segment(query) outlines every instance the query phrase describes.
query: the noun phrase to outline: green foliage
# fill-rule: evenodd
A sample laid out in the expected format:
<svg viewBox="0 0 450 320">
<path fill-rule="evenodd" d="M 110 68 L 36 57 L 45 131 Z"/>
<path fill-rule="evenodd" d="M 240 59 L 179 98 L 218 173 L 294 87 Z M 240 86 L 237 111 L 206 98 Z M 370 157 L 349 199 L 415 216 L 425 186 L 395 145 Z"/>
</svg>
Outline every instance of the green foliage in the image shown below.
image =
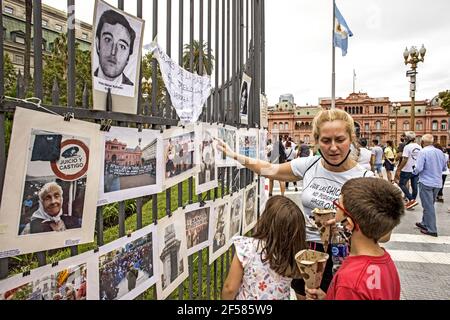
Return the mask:
<svg viewBox="0 0 450 320">
<path fill-rule="evenodd" d="M 438 96 L 440 101 L 440 106 L 444 109 L 449 113 L 450 113 L 450 90 L 445 90 L 447 91 L 440 92 Z"/>
<path fill-rule="evenodd" d="M 4 54 L 3 58 L 4 78 L 4 91 L 6 96 L 15 96 L 16 90 L 16 78 L 17 80 L 15 69 L 10 57 L 8 54 Z"/>
<path fill-rule="evenodd" d="M 142 61 L 142 75 L 143 79 L 141 87 L 143 95 L 148 95 L 151 100 L 152 94 L 152 83 L 149 82 L 153 80 L 153 56 L 150 52 L 143 56 Z M 158 105 L 164 104 L 165 100 L 165 90 L 166 88 L 162 76 L 159 64 L 157 62 L 156 66 L 157 66 L 156 70 L 157 76 L 157 96 L 156 100 Z"/>
<path fill-rule="evenodd" d="M 200 42 L 194 39 L 193 44 L 193 63 L 192 70 L 190 66 L 191 52 L 191 44 L 184 44 L 183 61 L 183 67 L 187 70 L 194 72 L 200 75 L 211 75 L 213 68 L 214 57 L 211 53 L 211 59 L 209 59 L 208 54 L 208 43 L 206 42 L 200 44 Z M 200 71 L 200 52 L 202 52 L 202 61 L 203 67 Z"/>
<path fill-rule="evenodd" d="M 51 104 L 52 90 L 55 79 L 56 79 L 58 85 L 59 91 L 60 105 L 67 105 L 67 95 L 68 57 L 68 53 L 67 38 L 66 34 L 61 34 L 54 42 L 51 54 L 44 56 L 43 81 L 44 97 L 44 103 Z M 92 89 L 91 64 L 91 55 L 89 51 L 83 51 L 78 48 L 78 43 L 75 44 L 75 62 L 76 92 L 75 96 L 76 100 L 76 105 L 82 105 L 82 95 L 85 83 L 90 93 Z M 92 97 L 90 97 L 90 105 L 92 105 Z"/>
</svg>

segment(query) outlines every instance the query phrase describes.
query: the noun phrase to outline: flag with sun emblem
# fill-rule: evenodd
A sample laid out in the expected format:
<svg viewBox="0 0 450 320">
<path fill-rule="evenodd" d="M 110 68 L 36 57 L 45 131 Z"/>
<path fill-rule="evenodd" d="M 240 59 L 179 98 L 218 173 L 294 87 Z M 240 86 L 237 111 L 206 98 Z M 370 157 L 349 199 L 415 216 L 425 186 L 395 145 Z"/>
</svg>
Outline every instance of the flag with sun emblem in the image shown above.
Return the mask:
<svg viewBox="0 0 450 320">
<path fill-rule="evenodd" d="M 354 36 L 353 35 L 353 34 L 347 25 L 347 24 L 336 5 L 334 5 L 335 16 L 334 39 L 334 46 L 337 47 L 341 48 L 342 52 L 342 56 L 345 56 L 347 53 L 348 41 L 348 37 Z"/>
</svg>

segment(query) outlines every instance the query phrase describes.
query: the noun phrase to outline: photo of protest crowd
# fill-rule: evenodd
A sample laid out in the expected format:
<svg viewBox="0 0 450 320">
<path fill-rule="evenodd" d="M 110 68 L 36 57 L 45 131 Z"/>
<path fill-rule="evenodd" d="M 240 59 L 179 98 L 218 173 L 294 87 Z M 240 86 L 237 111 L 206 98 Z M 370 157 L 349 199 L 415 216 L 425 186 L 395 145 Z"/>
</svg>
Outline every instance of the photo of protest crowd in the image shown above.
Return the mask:
<svg viewBox="0 0 450 320">
<path fill-rule="evenodd" d="M 100 281 L 99 292 L 101 300 L 112 300 L 119 299 L 147 279 L 153 276 L 153 248 L 152 233 L 127 244 L 104 255 L 100 256 L 99 261 L 99 277 Z"/>
<path fill-rule="evenodd" d="M 65 269 L 57 273 L 34 280 L 4 292 L 0 292 L 0 300 L 85 300 L 86 298 L 87 287 L 86 268 L 86 264 L 82 264 L 71 268 Z"/>
</svg>

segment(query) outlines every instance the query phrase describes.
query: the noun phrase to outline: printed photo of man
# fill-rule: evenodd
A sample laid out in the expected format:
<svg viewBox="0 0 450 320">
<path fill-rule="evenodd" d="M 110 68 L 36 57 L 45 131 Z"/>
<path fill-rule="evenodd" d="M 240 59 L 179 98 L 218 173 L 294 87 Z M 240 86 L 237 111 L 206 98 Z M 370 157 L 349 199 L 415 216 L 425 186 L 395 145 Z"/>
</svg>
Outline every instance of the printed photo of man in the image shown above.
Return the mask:
<svg viewBox="0 0 450 320">
<path fill-rule="evenodd" d="M 95 70 L 94 75 L 108 81 L 133 86 L 133 83 L 123 72 L 129 61 L 130 56 L 133 54 L 133 50 L 136 34 L 127 19 L 119 13 L 113 10 L 107 10 L 102 13 L 97 26 L 95 40 L 96 46 L 96 50 L 99 60 L 99 67 Z"/>
</svg>

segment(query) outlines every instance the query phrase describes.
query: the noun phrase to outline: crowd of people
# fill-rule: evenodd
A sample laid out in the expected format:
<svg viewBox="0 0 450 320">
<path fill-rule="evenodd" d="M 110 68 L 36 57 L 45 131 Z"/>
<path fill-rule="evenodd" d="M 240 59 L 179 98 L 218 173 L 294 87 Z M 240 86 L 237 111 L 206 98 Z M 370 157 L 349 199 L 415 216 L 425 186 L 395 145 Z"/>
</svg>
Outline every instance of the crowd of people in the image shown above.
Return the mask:
<svg viewBox="0 0 450 320">
<path fill-rule="evenodd" d="M 152 254 L 151 243 L 138 246 L 125 250 L 117 255 L 114 252 L 112 257 L 107 257 L 105 262 L 101 265 L 99 270 L 100 276 L 100 298 L 103 300 L 112 300 L 116 298 L 119 292 L 119 285 L 125 278 L 127 281 L 127 287 L 130 292 L 135 287 L 140 271 L 145 273 L 149 276 L 153 275 Z"/>
<path fill-rule="evenodd" d="M 366 139 L 356 139 L 354 122 L 351 116 L 342 110 L 334 109 L 320 111 L 313 120 L 313 135 L 317 146 L 312 150 L 300 140 L 297 146 L 290 137 L 269 140 L 266 149 L 269 161 L 252 160 L 233 151 L 224 143 L 219 141 L 218 149 L 256 173 L 270 179 L 269 190 L 270 197 L 251 237 L 234 237 L 235 254 L 221 294 L 223 299 L 289 299 L 290 288 L 294 289 L 298 300 L 309 299 L 400 300 L 400 283 L 398 273 L 390 255 L 380 244 L 389 240 L 393 230 L 399 223 L 406 209 L 413 210 L 418 204 L 415 197 L 419 194 L 423 210 L 423 219 L 415 224 L 423 234 L 437 237 L 434 203 L 443 187 L 443 172 L 447 172 L 448 157 L 440 146 L 433 143 L 433 136 L 424 134 L 418 144 L 414 132 L 405 132 L 401 143 L 397 148 L 391 140 L 384 145 L 374 138 L 370 150 Z M 324 252 L 332 257 L 331 245 L 325 247 L 313 216 L 314 209 L 333 209 L 336 217 L 325 222 L 333 231 L 343 227 L 349 249 L 349 255 L 336 272 L 331 257 L 326 262 L 319 288 L 307 288 L 303 279 L 297 272 L 295 254 L 304 248 Z M 289 199 L 283 196 L 288 182 L 302 181 L 303 189 L 299 195 L 302 209 Z M 281 196 L 272 196 L 273 180 L 280 181 Z"/>
</svg>

